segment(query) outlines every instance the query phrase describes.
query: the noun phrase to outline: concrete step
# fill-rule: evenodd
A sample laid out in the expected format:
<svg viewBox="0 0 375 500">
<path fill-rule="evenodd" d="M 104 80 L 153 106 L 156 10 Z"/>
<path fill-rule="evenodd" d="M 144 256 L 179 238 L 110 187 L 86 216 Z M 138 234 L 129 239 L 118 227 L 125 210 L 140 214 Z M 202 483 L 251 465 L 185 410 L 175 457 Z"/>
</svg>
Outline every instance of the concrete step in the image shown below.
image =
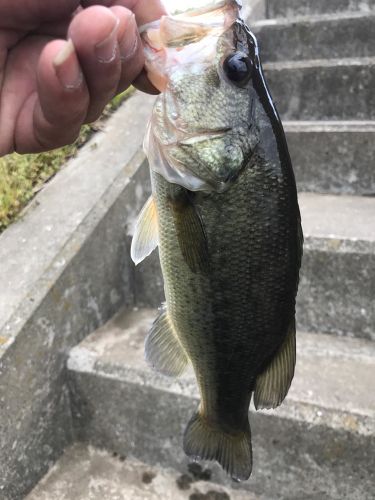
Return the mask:
<svg viewBox="0 0 375 500">
<path fill-rule="evenodd" d="M 375 10 L 372 14 L 363 13 L 330 14 L 321 16 L 311 16 L 265 20 L 250 24 L 259 41 L 263 61 L 287 61 L 307 59 L 332 59 L 358 57 L 367 57 L 375 55 Z"/>
<path fill-rule="evenodd" d="M 282 499 L 370 499 L 374 490 L 374 407 L 373 376 L 375 365 L 375 345 L 370 342 L 319 335 L 298 333 L 298 360 L 295 378 L 286 402 L 276 411 L 250 412 L 250 418 L 253 434 L 254 470 L 250 481 L 238 485 L 242 489 L 265 498 Z M 182 450 L 182 436 L 187 422 L 197 406 L 198 394 L 194 377 L 191 372 L 178 379 L 169 379 L 150 370 L 144 362 L 143 351 L 144 338 L 156 315 L 156 310 L 122 311 L 108 324 L 93 334 L 72 350 L 68 362 L 75 432 L 79 440 L 121 455 L 134 457 L 151 465 L 172 466 L 182 474 L 186 474 L 189 463 Z M 216 464 L 203 464 L 215 483 L 233 486 Z"/>
<path fill-rule="evenodd" d="M 297 15 L 311 15 L 327 13 L 331 13 L 347 11 L 355 11 L 368 12 L 373 9 L 375 9 L 375 0 L 312 0 L 266 0 L 267 8 L 267 17 L 271 18 L 278 17 L 289 17 Z"/>
<path fill-rule="evenodd" d="M 375 222 L 375 198 L 366 198 L 309 194 L 300 194 L 300 203 L 305 239 L 303 266 L 298 298 L 297 317 L 299 327 L 309 331 L 331 332 L 340 335 L 345 334 L 375 340 Z"/>
<path fill-rule="evenodd" d="M 302 330 L 326 333 L 375 340 L 375 309 L 374 305 L 375 285 L 375 198 L 368 197 L 337 196 L 306 193 L 300 193 L 300 203 L 305 239 L 303 265 L 297 303 L 297 317 L 298 325 Z M 136 269 L 134 281 L 136 301 L 137 305 L 144 306 L 159 307 L 164 300 L 163 282 L 159 265 L 157 251 Z"/>
<path fill-rule="evenodd" d="M 317 60 L 265 63 L 264 67 L 273 98 L 283 119 L 292 120 L 375 120 L 375 62 L 375 57 L 369 58 Z"/>
<path fill-rule="evenodd" d="M 312 121 L 285 121 L 284 125 L 298 185 L 299 191 L 336 194 L 375 195 L 375 165 L 373 151 L 373 145 L 375 141 L 375 122 L 358 122 L 344 121 L 340 122 Z"/>
<path fill-rule="evenodd" d="M 256 496 L 243 492 L 231 490 L 215 484 L 209 481 L 209 474 L 200 468 L 193 465 L 184 475 L 172 469 L 148 465 L 135 459 L 129 458 L 81 444 L 76 444 L 69 448 L 47 475 L 25 499 L 28 500 L 155 500 L 257 500 Z"/>
</svg>

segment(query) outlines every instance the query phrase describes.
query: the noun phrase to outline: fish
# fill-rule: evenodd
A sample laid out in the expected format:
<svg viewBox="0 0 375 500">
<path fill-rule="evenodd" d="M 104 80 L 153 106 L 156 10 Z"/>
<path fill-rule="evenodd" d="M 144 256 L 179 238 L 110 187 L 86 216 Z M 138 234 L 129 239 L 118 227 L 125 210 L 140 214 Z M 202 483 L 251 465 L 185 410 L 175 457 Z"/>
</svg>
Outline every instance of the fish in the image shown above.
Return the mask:
<svg viewBox="0 0 375 500">
<path fill-rule="evenodd" d="M 166 376 L 181 376 L 191 364 L 199 387 L 200 405 L 188 423 L 183 438 L 183 450 L 191 459 L 217 461 L 235 482 L 249 479 L 253 466 L 249 407 L 252 399 L 257 410 L 276 408 L 286 397 L 294 375 L 296 356 L 296 300 L 303 249 L 303 235 L 294 174 L 282 123 L 269 91 L 262 68 L 257 40 L 240 16 L 240 4 L 234 1 L 215 1 L 210 8 L 175 16 L 167 16 L 141 29 L 149 78 L 161 92 L 155 103 L 145 141 L 145 150 L 149 158 L 152 192 L 136 223 L 131 252 L 132 260 L 138 265 L 158 246 L 166 300 L 145 341 L 145 357 L 151 366 Z"/>
</svg>

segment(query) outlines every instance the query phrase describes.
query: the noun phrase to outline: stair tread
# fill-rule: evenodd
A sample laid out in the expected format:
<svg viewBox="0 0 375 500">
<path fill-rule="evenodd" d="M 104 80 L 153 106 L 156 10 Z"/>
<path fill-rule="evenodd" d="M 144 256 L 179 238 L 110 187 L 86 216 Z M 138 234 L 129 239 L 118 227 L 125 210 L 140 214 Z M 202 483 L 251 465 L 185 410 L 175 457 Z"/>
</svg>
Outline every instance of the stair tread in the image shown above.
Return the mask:
<svg viewBox="0 0 375 500">
<path fill-rule="evenodd" d="M 371 120 L 310 120 L 312 121 L 304 120 L 283 120 L 284 129 L 289 132 L 341 132 L 375 132 L 375 121 Z"/>
<path fill-rule="evenodd" d="M 312 2 L 311 0 L 268 0 L 268 11 L 269 17 L 286 17 L 297 14 L 304 15 L 320 13 L 320 14 L 334 12 L 332 13 L 351 12 L 358 12 L 371 13 L 374 8 L 374 4 L 373 0 L 338 0 L 320 1 L 316 0 Z"/>
<path fill-rule="evenodd" d="M 375 242 L 375 228 L 374 224 L 375 216 L 375 197 L 340 196 L 327 194 L 307 193 L 301 193 L 299 197 L 305 237 L 314 238 L 339 239 L 348 240 L 353 242 L 362 241 L 371 243 Z"/>
<path fill-rule="evenodd" d="M 220 486 L 208 481 L 202 481 L 190 474 L 183 475 L 172 469 L 149 465 L 135 459 L 127 457 L 118 457 L 112 453 L 82 444 L 75 444 L 66 450 L 64 454 L 49 472 L 26 498 L 26 500 L 65 500 L 69 499 L 80 500 L 186 500 L 196 493 L 197 498 L 206 498 L 207 492 L 212 492 L 210 498 L 240 500 L 257 500 L 253 493 L 237 491 Z"/>
<path fill-rule="evenodd" d="M 255 22 L 251 23 L 251 27 L 256 28 L 272 26 L 289 27 L 301 23 L 310 24 L 335 22 L 342 20 L 349 20 L 366 19 L 372 18 L 375 22 L 375 11 L 366 12 L 346 11 L 345 12 L 307 15 L 299 15 L 266 19 L 262 19 Z"/>
<path fill-rule="evenodd" d="M 298 358 L 294 382 L 284 405 L 275 411 L 277 416 L 337 427 L 365 434 L 373 433 L 375 425 L 375 395 L 367 391 L 372 384 L 375 362 L 375 344 L 367 341 L 347 338 L 340 338 L 328 335 L 298 332 L 297 341 Z M 71 351 L 68 363 L 68 369 L 73 372 L 94 374 L 98 376 L 117 379 L 134 384 L 151 385 L 165 391 L 174 392 L 191 397 L 198 397 L 195 381 L 191 371 L 179 379 L 169 379 L 152 371 L 145 363 L 143 349 L 145 336 L 157 314 L 157 310 L 149 309 L 123 310 L 106 325 L 92 334 Z"/>
<path fill-rule="evenodd" d="M 352 57 L 348 58 L 316 59 L 308 59 L 293 61 L 285 61 L 267 62 L 262 65 L 265 70 L 273 70 L 298 69 L 328 67 L 347 66 L 353 67 L 358 66 L 371 66 L 375 65 L 375 57 Z"/>
</svg>

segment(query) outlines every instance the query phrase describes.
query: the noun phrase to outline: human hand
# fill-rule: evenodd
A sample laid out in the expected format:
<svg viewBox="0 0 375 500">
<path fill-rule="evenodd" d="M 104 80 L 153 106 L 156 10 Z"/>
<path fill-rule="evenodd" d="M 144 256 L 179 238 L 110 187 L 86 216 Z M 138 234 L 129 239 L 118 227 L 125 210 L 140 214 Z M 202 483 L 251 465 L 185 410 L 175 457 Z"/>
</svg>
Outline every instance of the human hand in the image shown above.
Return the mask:
<svg viewBox="0 0 375 500">
<path fill-rule="evenodd" d="M 137 26 L 158 18 L 165 12 L 159 0 L 30 0 L 1 0 L 0 8 L 0 156 L 16 151 L 20 153 L 45 151 L 71 143 L 77 138 L 82 124 L 96 120 L 110 99 L 133 83 L 143 90 L 152 93 L 156 92 L 143 71 L 143 52 Z"/>
</svg>

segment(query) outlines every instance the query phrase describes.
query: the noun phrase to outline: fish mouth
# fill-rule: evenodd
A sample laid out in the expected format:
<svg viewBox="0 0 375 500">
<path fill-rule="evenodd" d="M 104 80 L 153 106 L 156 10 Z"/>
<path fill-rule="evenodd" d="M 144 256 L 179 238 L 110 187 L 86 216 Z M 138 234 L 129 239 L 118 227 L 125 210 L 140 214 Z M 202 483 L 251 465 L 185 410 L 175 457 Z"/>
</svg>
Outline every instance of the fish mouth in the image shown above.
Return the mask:
<svg viewBox="0 0 375 500">
<path fill-rule="evenodd" d="M 224 128 L 212 129 L 204 132 L 200 131 L 194 133 L 190 133 L 188 137 L 178 141 L 178 145 L 188 146 L 192 146 L 201 142 L 206 142 L 204 141 L 215 139 L 219 139 L 226 135 L 227 133 L 232 131 L 232 127 L 222 127 Z"/>
</svg>

